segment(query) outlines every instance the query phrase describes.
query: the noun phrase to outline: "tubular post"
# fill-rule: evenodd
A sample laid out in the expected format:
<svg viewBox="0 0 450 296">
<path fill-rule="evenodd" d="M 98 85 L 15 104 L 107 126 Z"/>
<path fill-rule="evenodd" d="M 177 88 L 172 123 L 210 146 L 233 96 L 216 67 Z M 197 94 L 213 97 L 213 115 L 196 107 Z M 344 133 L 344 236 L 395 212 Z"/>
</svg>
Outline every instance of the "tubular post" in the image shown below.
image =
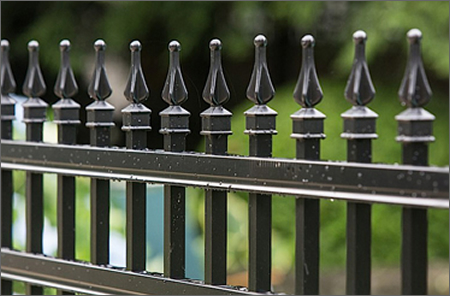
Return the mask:
<svg viewBox="0 0 450 296">
<path fill-rule="evenodd" d="M 15 100 L 9 96 L 10 93 L 14 93 L 16 89 L 16 85 L 9 61 L 9 52 L 10 46 L 9 41 L 2 39 L 1 42 L 1 119 L 2 128 L 1 133 L 1 139 L 12 139 L 12 121 L 15 120 Z M 1 222 L 2 226 L 1 231 L 1 246 L 12 249 L 13 247 L 13 235 L 12 231 L 13 221 L 13 175 L 11 170 L 7 170 L 1 169 Z M 1 295 L 12 295 L 13 292 L 12 281 L 1 279 Z"/>
<path fill-rule="evenodd" d="M 296 139 L 296 159 L 320 160 L 320 140 L 325 138 L 323 121 L 327 117 L 322 113 L 313 107 L 321 101 L 323 95 L 316 72 L 314 60 L 314 51 L 315 41 L 312 35 L 307 35 L 302 38 L 301 43 L 303 48 L 302 59 L 302 65 L 299 77 L 294 93 L 294 99 L 303 107 L 298 111 L 291 115 L 293 122 L 293 132 L 290 137 Z M 319 244 L 320 222 L 320 200 L 296 197 L 296 214 L 295 275 L 295 293 L 299 295 L 306 295 L 319 294 Z"/>
<path fill-rule="evenodd" d="M 245 112 L 246 120 L 246 130 L 243 132 L 249 136 L 249 146 L 250 156 L 272 157 L 272 135 L 276 134 L 275 123 L 275 118 L 277 113 L 266 105 L 274 96 L 275 92 L 269 73 L 266 60 L 266 51 L 267 41 L 266 37 L 262 35 L 257 35 L 254 40 L 255 50 L 255 62 L 250 82 L 247 91 L 247 98 L 254 102 L 255 106 Z M 248 285 L 250 290 L 255 291 L 271 291 L 271 234 L 272 204 L 271 195 L 265 195 L 249 193 L 249 268 Z"/>
<path fill-rule="evenodd" d="M 45 93 L 46 88 L 41 71 L 38 58 L 39 50 L 39 43 L 33 40 L 28 43 L 29 59 L 29 63 L 27 73 L 23 87 L 23 92 L 29 99 L 23 103 L 24 113 L 24 117 L 23 121 L 26 125 L 26 140 L 33 142 L 41 142 L 43 137 L 43 124 L 46 120 L 46 109 L 48 104 L 39 98 Z M 43 237 L 43 174 L 26 172 L 26 227 L 27 231 L 26 244 L 26 251 L 33 253 L 42 253 Z M 26 293 L 30 295 L 38 295 L 43 293 L 42 287 L 26 284 Z"/>
<path fill-rule="evenodd" d="M 61 59 L 61 66 L 54 89 L 54 93 L 61 99 L 52 106 L 54 113 L 54 121 L 58 126 L 58 143 L 72 145 L 76 143 L 76 128 L 79 123 L 80 125 L 79 114 L 80 105 L 71 98 L 78 93 L 78 87 L 70 65 L 69 54 L 71 45 L 69 40 L 62 40 L 60 43 Z M 57 216 L 58 238 L 58 257 L 69 260 L 75 260 L 75 254 L 75 178 L 70 176 L 58 175 L 57 184 L 58 191 L 57 196 Z M 58 290 L 58 294 L 73 294 Z"/>
<path fill-rule="evenodd" d="M 430 101 L 432 92 L 427 79 L 422 62 L 420 45 L 422 37 L 421 31 L 417 29 L 412 29 L 406 34 L 410 45 L 409 56 L 405 73 L 398 93 L 401 102 L 409 108 L 395 117 L 398 123 L 398 135 L 395 139 L 402 144 L 402 160 L 403 164 L 422 166 L 428 166 L 428 144 L 436 139 L 432 134 L 432 126 L 435 116 L 422 108 Z M 402 250 L 401 263 L 402 285 L 402 294 L 408 295 L 417 294 L 427 294 L 427 271 L 428 267 L 427 256 L 427 241 L 428 229 L 427 210 L 409 207 L 404 207 L 402 214 Z"/>
<path fill-rule="evenodd" d="M 88 93 L 91 99 L 96 100 L 86 107 L 87 115 L 87 121 L 86 125 L 90 130 L 90 146 L 106 147 L 110 145 L 110 130 L 113 125 L 114 127 L 113 118 L 114 107 L 105 101 L 111 95 L 112 91 L 108 81 L 104 64 L 104 56 L 106 48 L 106 43 L 100 39 L 94 42 L 94 48 L 96 52 L 96 61 L 93 75 L 88 88 Z M 110 198 L 110 181 L 92 178 L 90 191 L 91 199 L 91 262 L 100 265 L 109 263 L 109 252 Z"/>
<path fill-rule="evenodd" d="M 150 118 L 151 110 L 141 103 L 150 95 L 141 66 L 141 59 L 140 55 L 142 47 L 140 42 L 136 40 L 130 43 L 131 57 L 131 69 L 127 85 L 123 94 L 131 104 L 122 110 L 123 120 L 122 130 L 126 132 L 126 145 L 127 149 L 143 149 L 147 147 L 147 132 L 151 130 L 150 123 Z M 127 202 L 127 211 L 126 218 L 127 224 L 126 228 L 127 242 L 127 269 L 134 271 L 142 271 L 146 269 L 146 183 L 126 182 Z"/>
<path fill-rule="evenodd" d="M 206 140 L 206 153 L 210 154 L 225 155 L 227 154 L 228 135 L 232 135 L 231 126 L 231 119 L 232 113 L 221 106 L 229 100 L 230 95 L 223 72 L 221 61 L 221 51 L 222 45 L 221 41 L 217 39 L 212 39 L 209 45 L 210 49 L 210 68 L 203 94 L 203 99 L 210 104 L 210 108 L 201 113 L 202 123 L 202 130 L 200 134 L 205 136 Z M 205 192 L 205 281 L 207 284 L 224 285 L 227 281 L 227 191 L 207 190 Z"/>
<path fill-rule="evenodd" d="M 359 30 L 353 34 L 353 38 L 355 45 L 355 53 L 353 66 L 345 91 L 345 96 L 348 101 L 353 104 L 352 108 L 340 115 L 344 121 L 344 131 L 341 135 L 342 138 L 347 140 L 347 160 L 350 162 L 370 163 L 372 159 L 372 140 L 377 138 L 376 129 L 376 124 L 377 114 L 365 106 L 375 97 L 375 91 L 365 57 L 365 44 L 367 40 L 367 34 L 363 31 Z M 346 294 L 370 294 L 371 288 L 371 205 L 367 204 L 347 202 L 347 249 L 346 272 Z"/>
<path fill-rule="evenodd" d="M 164 135 L 164 151 L 180 152 L 185 150 L 185 137 L 190 133 L 189 126 L 189 119 L 190 113 L 179 105 L 187 100 L 188 94 L 181 72 L 179 57 L 181 46 L 178 41 L 171 41 L 168 45 L 170 61 L 168 73 L 162 93 L 162 97 L 170 106 L 159 113 L 161 117 L 161 128 L 160 133 Z M 179 279 L 185 277 L 185 187 L 166 185 L 164 187 L 164 276 Z"/>
</svg>

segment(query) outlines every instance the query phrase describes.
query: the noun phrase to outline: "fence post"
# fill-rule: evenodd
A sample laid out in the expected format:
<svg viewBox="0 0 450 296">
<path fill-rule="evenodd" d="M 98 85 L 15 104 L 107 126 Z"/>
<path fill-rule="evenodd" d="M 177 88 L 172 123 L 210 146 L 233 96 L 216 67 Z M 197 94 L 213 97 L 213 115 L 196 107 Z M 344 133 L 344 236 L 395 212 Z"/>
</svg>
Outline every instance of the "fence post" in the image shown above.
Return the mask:
<svg viewBox="0 0 450 296">
<path fill-rule="evenodd" d="M 52 106 L 54 113 L 54 121 L 58 126 L 58 143 L 71 145 L 76 143 L 76 128 L 79 123 L 80 125 L 79 114 L 80 105 L 70 98 L 78 94 L 78 87 L 71 68 L 69 58 L 70 44 L 69 40 L 64 40 L 60 42 L 61 59 L 61 66 L 54 89 L 54 93 L 61 99 Z M 58 257 L 65 259 L 71 260 L 75 259 L 75 184 L 75 178 L 70 176 L 57 175 L 57 186 L 58 190 L 57 199 L 57 219 L 58 241 Z M 68 294 L 68 293 L 58 290 L 58 294 Z"/>
<path fill-rule="evenodd" d="M 170 59 L 169 69 L 163 90 L 161 96 L 170 106 L 159 113 L 161 117 L 161 126 L 160 133 L 164 135 L 164 151 L 180 152 L 185 150 L 185 137 L 190 133 L 189 126 L 189 119 L 190 113 L 180 106 L 188 97 L 188 93 L 182 77 L 179 58 L 179 53 L 181 49 L 180 43 L 176 41 L 171 41 L 168 46 Z M 164 187 L 164 276 L 174 278 L 185 278 L 185 187 L 166 185 Z"/>
<path fill-rule="evenodd" d="M 274 96 L 275 92 L 269 73 L 266 60 L 266 51 L 267 41 L 266 37 L 262 35 L 257 35 L 254 40 L 255 50 L 255 61 L 253 70 L 249 85 L 246 92 L 247 98 L 254 102 L 255 106 L 245 112 L 246 120 L 246 129 L 244 133 L 249 135 L 249 148 L 250 156 L 268 157 L 272 157 L 272 135 L 277 133 L 275 126 L 277 113 L 266 105 Z M 250 290 L 255 291 L 271 291 L 271 229 L 272 207 L 271 195 L 267 195 L 251 193 L 249 195 L 249 274 L 248 285 Z"/>
<path fill-rule="evenodd" d="M 141 103 L 149 97 L 149 92 L 141 66 L 141 59 L 140 55 L 142 47 L 140 42 L 136 40 L 130 43 L 131 57 L 131 69 L 127 85 L 123 94 L 131 104 L 122 110 L 123 122 L 122 130 L 126 132 L 126 145 L 127 149 L 143 149 L 147 147 L 147 132 L 151 130 L 150 123 L 150 118 L 151 110 Z M 127 212 L 126 217 L 127 225 L 126 229 L 127 243 L 127 268 L 133 271 L 142 271 L 146 269 L 146 183 L 126 182 L 127 199 L 126 210 Z"/>
<path fill-rule="evenodd" d="M 432 134 L 432 126 L 435 116 L 422 108 L 430 101 L 432 93 L 425 73 L 421 56 L 420 44 L 422 36 L 421 30 L 413 29 L 406 34 L 410 45 L 409 56 L 405 73 L 398 93 L 402 105 L 407 105 L 407 109 L 395 117 L 398 123 L 398 135 L 395 140 L 402 143 L 402 160 L 403 164 L 423 166 L 428 166 L 428 144 L 436 139 Z M 427 294 L 427 236 L 428 232 L 427 209 L 404 207 L 402 213 L 402 255 L 401 259 L 402 281 L 402 294 Z"/>
<path fill-rule="evenodd" d="M 221 41 L 217 39 L 212 39 L 209 45 L 210 49 L 210 68 L 206 84 L 203 93 L 203 99 L 210 104 L 210 108 L 201 113 L 202 123 L 202 130 L 200 134 L 205 136 L 206 140 L 206 153 L 211 154 L 225 155 L 227 152 L 228 141 L 227 137 L 232 134 L 231 127 L 231 119 L 232 113 L 222 107 L 230 98 L 229 90 L 224 77 L 221 60 L 221 50 L 222 46 Z M 205 193 L 205 280 L 206 284 L 226 284 L 227 280 L 227 191 L 211 190 L 207 189 Z"/>
<path fill-rule="evenodd" d="M 48 104 L 38 97 L 45 93 L 46 88 L 39 64 L 38 56 L 39 48 L 39 43 L 33 40 L 28 43 L 29 59 L 29 63 L 27 73 L 23 87 L 23 93 L 29 98 L 23 103 L 24 113 L 24 117 L 23 121 L 26 125 L 26 140 L 33 142 L 41 142 L 43 137 L 43 124 L 46 120 L 46 111 Z M 27 231 L 26 238 L 26 251 L 32 253 L 42 253 L 43 215 L 43 174 L 27 172 L 26 175 L 26 227 Z M 26 284 L 26 294 L 40 294 L 44 293 L 41 287 Z"/>
<path fill-rule="evenodd" d="M 293 121 L 293 132 L 290 137 L 296 140 L 296 159 L 320 160 L 320 140 L 325 138 L 323 121 L 326 117 L 323 113 L 314 108 L 322 99 L 323 93 L 317 75 L 314 60 L 314 51 L 315 41 L 312 35 L 307 35 L 302 38 L 301 43 L 303 48 L 302 57 L 302 64 L 298 80 L 293 95 L 296 102 L 302 106 L 301 109 L 290 116 Z M 320 215 L 320 199 L 314 199 L 304 198 L 296 197 L 296 227 L 295 260 L 295 294 L 300 295 L 306 295 L 319 294 L 319 251 Z"/>
<path fill-rule="evenodd" d="M 2 126 L 1 135 L 1 139 L 12 139 L 12 121 L 15 120 L 15 101 L 9 95 L 9 93 L 14 93 L 16 89 L 16 85 L 9 61 L 9 53 L 10 45 L 8 41 L 4 39 L 1 42 L 1 122 Z M 1 232 L 1 246 L 12 249 L 13 245 L 13 235 L 12 231 L 13 221 L 13 176 L 11 170 L 2 169 L 1 172 Z M 1 295 L 12 295 L 13 292 L 12 281 L 1 279 Z"/>
<path fill-rule="evenodd" d="M 94 44 L 96 55 L 95 69 L 88 88 L 88 95 L 95 101 L 86 107 L 87 115 L 87 121 L 86 125 L 90 130 L 90 146 L 106 147 L 110 145 L 110 130 L 113 125 L 114 127 L 113 118 L 114 107 L 105 101 L 111 95 L 112 91 L 108 81 L 104 64 L 104 53 L 106 49 L 106 44 L 103 40 L 99 39 Z M 109 264 L 109 239 L 110 191 L 110 181 L 92 178 L 90 191 L 91 199 L 91 262 L 98 265 Z"/>
<path fill-rule="evenodd" d="M 345 91 L 345 96 L 348 101 L 353 104 L 352 108 L 341 114 L 344 122 L 344 130 L 340 137 L 347 140 L 347 160 L 351 162 L 370 163 L 372 159 L 372 140 L 377 138 L 376 129 L 376 124 L 377 114 L 365 106 L 375 97 L 375 90 L 370 75 L 365 56 L 365 44 L 368 37 L 364 31 L 358 30 L 353 34 L 353 38 L 355 45 L 355 53 L 353 66 Z M 347 202 L 347 234 L 346 287 L 346 294 L 370 294 L 371 288 L 371 204 Z"/>
</svg>

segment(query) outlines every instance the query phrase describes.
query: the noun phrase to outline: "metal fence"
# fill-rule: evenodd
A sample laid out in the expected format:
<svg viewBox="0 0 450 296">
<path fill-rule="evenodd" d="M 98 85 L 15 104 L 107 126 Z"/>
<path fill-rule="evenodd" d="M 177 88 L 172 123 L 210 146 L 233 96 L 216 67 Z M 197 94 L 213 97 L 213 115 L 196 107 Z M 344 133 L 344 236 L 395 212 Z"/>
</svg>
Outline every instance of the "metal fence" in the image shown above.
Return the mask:
<svg viewBox="0 0 450 296">
<path fill-rule="evenodd" d="M 80 105 L 71 98 L 79 91 L 69 61 L 70 41 L 61 41 L 61 68 L 53 92 L 61 99 L 52 106 L 58 130 L 58 144 L 43 143 L 43 125 L 48 105 L 40 98 L 46 91 L 38 60 L 39 43 L 35 41 L 28 42 L 29 66 L 22 90 L 28 99 L 23 105 L 27 141 L 12 140 L 15 101 L 8 95 L 16 89 L 8 58 L 9 42 L 2 39 L 1 92 L 2 148 L 1 152 L 2 186 L 1 210 L 2 234 L 1 266 L 2 294 L 12 294 L 12 281 L 26 282 L 27 294 L 42 294 L 42 287 L 57 288 L 60 293 L 115 294 L 271 294 L 271 193 L 295 197 L 295 294 L 319 294 L 319 205 L 321 198 L 347 201 L 347 237 L 346 294 L 371 294 L 371 203 L 402 205 L 402 249 L 401 264 L 402 294 L 427 294 L 427 208 L 449 209 L 449 168 L 428 167 L 428 143 L 433 142 L 432 129 L 433 116 L 422 107 L 430 101 L 431 91 L 423 68 L 420 51 L 421 32 L 415 28 L 407 33 L 410 49 L 407 67 L 399 92 L 400 101 L 408 108 L 395 118 L 398 122 L 398 140 L 403 148 L 403 165 L 371 164 L 371 141 L 377 138 L 375 127 L 378 114 L 366 107 L 375 93 L 365 59 L 366 34 L 361 30 L 354 33 L 355 58 L 344 96 L 354 106 L 343 114 L 343 139 L 347 140 L 347 162 L 320 161 L 320 140 L 325 138 L 323 123 L 326 116 L 314 107 L 322 100 L 322 92 L 316 72 L 313 52 L 315 41 L 310 34 L 302 38 L 302 66 L 293 97 L 303 108 L 291 115 L 297 156 L 295 160 L 272 157 L 272 135 L 277 133 L 275 125 L 277 113 L 267 105 L 275 94 L 266 61 L 267 38 L 259 34 L 255 39 L 255 63 L 246 95 L 256 105 L 245 112 L 250 156 L 227 155 L 227 136 L 231 134 L 231 113 L 223 107 L 230 96 L 221 65 L 221 43 L 217 38 L 210 42 L 211 63 L 203 97 L 211 106 L 202 113 L 202 133 L 206 140 L 206 153 L 185 152 L 185 140 L 189 132 L 189 112 L 180 106 L 188 97 L 180 66 L 180 44 L 176 41 L 169 42 L 170 65 L 161 96 L 170 106 L 160 113 L 164 150 L 148 150 L 146 134 L 150 129 L 150 110 L 141 103 L 150 95 L 140 63 L 141 44 L 137 41 L 131 42 L 131 71 L 124 95 L 131 104 L 122 110 L 123 118 L 122 131 L 126 133 L 126 148 L 109 147 L 114 107 L 105 101 L 111 93 L 104 62 L 106 43 L 100 39 L 95 42 L 96 62 L 88 94 L 95 101 L 88 106 L 86 126 L 90 128 L 90 146 L 76 144 L 76 127 L 79 123 Z M 249 226 L 248 287 L 227 286 L 227 194 L 230 190 L 248 192 Z M 185 189 L 188 185 L 205 189 L 205 267 L 204 282 L 185 278 Z M 146 183 L 164 183 L 164 275 L 146 271 Z M 110 180 L 126 180 L 126 269 L 109 266 L 109 216 Z M 75 179 L 78 175 L 91 178 L 91 213 L 90 262 L 78 262 L 75 257 Z M 43 255 L 43 173 L 57 174 L 57 211 L 58 249 L 56 258 Z M 26 252 L 12 249 L 12 230 L 13 170 L 26 170 Z"/>
</svg>

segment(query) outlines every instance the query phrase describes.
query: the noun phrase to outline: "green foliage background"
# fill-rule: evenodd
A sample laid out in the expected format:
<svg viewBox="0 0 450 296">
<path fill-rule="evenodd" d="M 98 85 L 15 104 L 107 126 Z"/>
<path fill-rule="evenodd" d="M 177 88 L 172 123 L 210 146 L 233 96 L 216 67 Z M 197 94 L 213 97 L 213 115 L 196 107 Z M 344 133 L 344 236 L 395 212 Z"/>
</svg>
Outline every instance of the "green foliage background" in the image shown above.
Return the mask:
<svg viewBox="0 0 450 296">
<path fill-rule="evenodd" d="M 341 114 L 352 106 L 342 96 L 352 64 L 353 54 L 352 33 L 359 29 L 366 31 L 368 38 L 366 56 L 377 93 L 369 107 L 380 115 L 376 127 L 380 138 L 373 142 L 373 162 L 400 163 L 401 147 L 395 140 L 397 124 L 393 117 L 405 109 L 398 101 L 397 91 L 405 68 L 408 50 L 405 34 L 410 28 L 418 28 L 423 32 L 422 53 L 425 68 L 434 94 L 427 110 L 436 115 L 434 130 L 436 141 L 430 145 L 430 165 L 449 166 L 449 3 L 434 1 L 373 1 L 359 2 L 319 1 L 193 2 L 138 2 L 102 1 L 98 2 L 2 2 L 1 35 L 11 41 L 11 62 L 19 86 L 25 75 L 27 59 L 25 45 L 30 39 L 37 39 L 41 45 L 41 65 L 49 85 L 55 81 L 59 65 L 57 43 L 64 38 L 69 38 L 73 44 L 72 65 L 77 77 L 86 68 L 85 57 L 92 54 L 92 43 L 98 38 L 104 38 L 108 44 L 109 64 L 118 60 L 129 61 L 128 43 L 137 38 L 143 43 L 143 66 L 152 94 L 147 104 L 156 113 L 165 107 L 159 96 L 167 70 L 167 43 L 176 38 L 182 43 L 182 66 L 191 96 L 185 107 L 192 113 L 191 122 L 190 148 L 203 151 L 204 144 L 199 135 L 199 113 L 208 107 L 200 96 L 209 66 L 207 43 L 216 36 L 223 41 L 223 62 L 232 97 L 226 107 L 233 112 L 232 135 L 229 142 L 229 153 L 248 155 L 248 139 L 243 133 L 245 122 L 243 112 L 251 107 L 251 102 L 245 99 L 245 89 L 250 77 L 253 60 L 253 37 L 262 32 L 269 39 L 268 62 L 277 93 L 269 105 L 278 112 L 277 123 L 278 135 L 274 137 L 273 155 L 277 157 L 294 158 L 296 144 L 290 139 L 291 123 L 289 116 L 300 108 L 291 97 L 300 67 L 300 38 L 309 32 L 316 37 L 315 55 L 318 74 L 325 97 L 317 108 L 327 115 L 325 130 L 327 137 L 322 143 L 321 159 L 333 161 L 345 161 L 347 144 L 339 136 L 342 129 Z M 373 265 L 398 265 L 400 256 L 400 224 L 401 208 L 375 204 L 373 208 Z M 321 201 L 321 267 L 345 266 L 345 202 Z M 294 209 L 294 198 L 273 196 L 273 260 L 276 267 L 289 271 L 293 269 Z M 229 273 L 247 269 L 246 262 L 247 213 L 246 194 L 229 193 Z M 445 210 L 429 210 L 429 260 L 448 260 L 449 216 Z M 199 227 L 203 228 L 203 194 L 201 190 L 189 189 L 190 210 L 195 212 Z M 87 216 L 78 216 L 77 221 L 77 240 L 83 244 L 88 236 Z M 152 119 L 152 145 L 162 146 L 158 140 L 159 119 L 155 114 Z M 79 195 L 88 194 L 88 182 L 81 179 L 78 183 Z M 77 98 L 84 106 L 90 102 L 83 90 Z M 16 173 L 16 188 L 23 187 L 21 173 Z M 46 212 L 54 214 L 55 204 L 47 201 Z M 88 260 L 89 254 L 81 248 L 77 258 Z M 53 103 L 55 98 L 49 90 L 44 98 Z M 203 252 L 201 236 L 197 242 L 199 253 Z M 87 81 L 80 81 L 80 90 L 86 89 Z M 87 209 L 87 205 L 77 204 L 82 209 Z"/>
</svg>

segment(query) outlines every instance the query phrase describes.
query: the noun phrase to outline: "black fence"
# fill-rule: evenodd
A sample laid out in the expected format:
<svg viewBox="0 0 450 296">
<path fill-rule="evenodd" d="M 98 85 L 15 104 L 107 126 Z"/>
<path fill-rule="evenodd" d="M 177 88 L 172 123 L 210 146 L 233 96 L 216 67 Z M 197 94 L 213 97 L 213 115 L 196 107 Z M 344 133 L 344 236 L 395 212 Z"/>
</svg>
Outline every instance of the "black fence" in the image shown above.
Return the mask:
<svg viewBox="0 0 450 296">
<path fill-rule="evenodd" d="M 170 106 L 160 113 L 164 150 L 148 150 L 146 133 L 150 130 L 150 110 L 141 103 L 150 95 L 140 63 L 141 44 L 137 41 L 131 42 L 131 72 L 124 94 L 130 105 L 122 110 L 123 120 L 122 131 L 126 133 L 126 148 L 109 147 L 114 107 L 105 101 L 112 94 L 104 64 L 106 44 L 101 40 L 95 41 L 96 63 L 88 94 L 95 101 L 88 106 L 86 126 L 90 128 L 90 146 L 76 144 L 76 130 L 79 120 L 80 105 L 71 98 L 79 91 L 69 63 L 70 41 L 61 41 L 61 68 L 53 92 L 61 99 L 52 106 L 58 130 L 58 144 L 43 143 L 43 130 L 48 104 L 39 98 L 46 91 L 38 61 L 39 44 L 35 41 L 28 42 L 29 67 L 22 91 L 29 98 L 23 105 L 27 141 L 12 140 L 15 101 L 8 95 L 16 89 L 8 58 L 9 42 L 2 39 L 1 89 L 2 148 L 1 152 L 2 186 L 1 212 L 2 218 L 2 294 L 12 294 L 12 281 L 26 282 L 27 294 L 41 294 L 44 287 L 56 288 L 61 293 L 103 294 L 271 294 L 271 228 L 272 194 L 294 196 L 296 201 L 295 294 L 319 294 L 319 266 L 320 198 L 347 201 L 347 239 L 346 294 L 371 294 L 371 204 L 379 203 L 403 206 L 401 273 L 403 294 L 427 294 L 427 208 L 449 209 L 449 168 L 428 167 L 428 143 L 433 142 L 432 127 L 434 116 L 422 108 L 430 100 L 431 91 L 423 68 L 420 51 L 421 32 L 413 28 L 407 35 L 410 46 L 408 64 L 399 92 L 400 99 L 408 108 L 396 117 L 398 124 L 398 140 L 403 148 L 403 165 L 371 164 L 371 141 L 377 138 L 375 127 L 378 115 L 365 106 L 376 95 L 365 59 L 366 34 L 362 31 L 354 32 L 355 59 L 345 92 L 346 99 L 354 106 L 343 114 L 343 139 L 347 139 L 347 162 L 320 161 L 320 140 L 325 138 L 323 127 L 325 115 L 314 108 L 322 99 L 322 91 L 316 73 L 313 52 L 315 41 L 310 34 L 302 38 L 302 66 L 293 97 L 303 107 L 291 116 L 293 123 L 292 138 L 296 141 L 297 160 L 272 158 L 272 135 L 276 134 L 276 112 L 266 105 L 275 94 L 266 61 L 267 38 L 259 34 L 255 39 L 255 63 L 246 96 L 256 104 L 245 113 L 250 156 L 227 155 L 227 136 L 231 134 L 231 113 L 223 107 L 230 96 L 221 65 L 221 42 L 217 39 L 210 41 L 211 65 L 202 97 L 212 106 L 202 113 L 202 133 L 206 140 L 206 153 L 185 152 L 185 140 L 189 132 L 189 112 L 180 106 L 188 97 L 180 66 L 180 45 L 176 40 L 169 43 L 170 66 L 161 96 Z M 248 192 L 249 226 L 248 287 L 227 286 L 227 194 L 230 190 Z M 185 188 L 190 186 L 205 188 L 205 281 L 185 278 Z M 146 183 L 164 184 L 164 275 L 146 270 Z M 126 269 L 109 266 L 109 246 L 110 180 L 126 180 Z M 75 253 L 75 179 L 78 175 L 91 178 L 91 213 L 90 262 L 76 261 Z M 57 205 L 58 253 L 56 258 L 43 255 L 43 177 L 45 173 L 57 174 Z M 26 170 L 26 252 L 12 249 L 12 230 L 13 170 Z"/>
</svg>

